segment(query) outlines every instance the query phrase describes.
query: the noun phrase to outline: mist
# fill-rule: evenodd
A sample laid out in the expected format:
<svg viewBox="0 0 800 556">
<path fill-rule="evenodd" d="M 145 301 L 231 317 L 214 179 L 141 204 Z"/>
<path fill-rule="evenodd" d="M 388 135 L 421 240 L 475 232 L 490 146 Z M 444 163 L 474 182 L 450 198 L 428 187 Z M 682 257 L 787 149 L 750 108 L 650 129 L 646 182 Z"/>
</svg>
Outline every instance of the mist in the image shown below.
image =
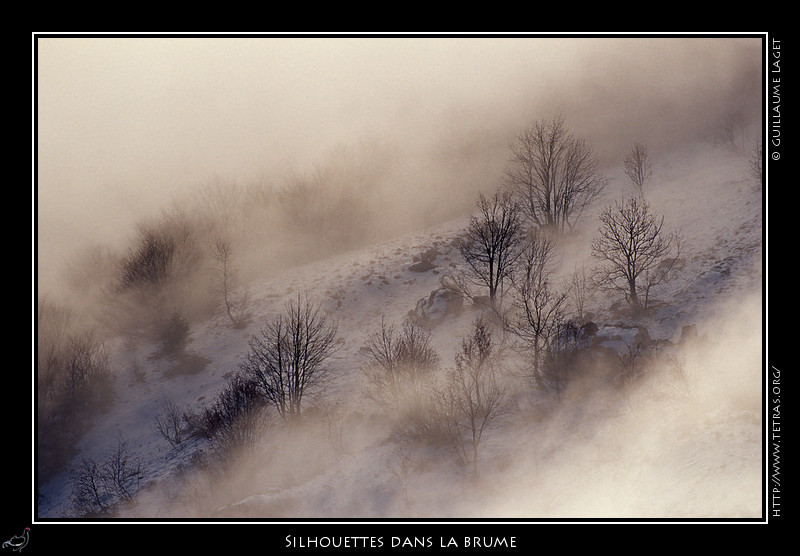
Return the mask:
<svg viewBox="0 0 800 556">
<path fill-rule="evenodd" d="M 494 37 L 336 38 L 263 37 L 233 38 L 223 36 L 204 38 L 70 38 L 44 37 L 37 39 L 37 162 L 36 193 L 38 276 L 41 287 L 54 283 L 66 260 L 87 244 L 106 243 L 123 250 L 135 224 L 174 201 L 185 204 L 210 183 L 282 185 L 299 175 L 308 176 L 346 149 L 351 172 L 378 164 L 373 152 L 379 150 L 381 168 L 364 187 L 376 193 L 366 234 L 379 237 L 423 226 L 471 210 L 475 192 L 494 188 L 508 156 L 508 142 L 532 121 L 564 113 L 572 130 L 588 138 L 603 163 L 613 165 L 631 141 L 645 141 L 656 149 L 715 135 L 725 124 L 749 125 L 760 104 L 758 85 L 760 44 L 758 39 L 700 38 L 498 38 Z"/>
<path fill-rule="evenodd" d="M 757 294 L 721 300 L 718 314 L 697 323 L 702 330 L 712 331 L 699 340 L 674 346 L 667 356 L 647 366 L 646 378 L 624 387 L 603 378 L 614 372 L 612 361 L 598 363 L 570 385 L 560 399 L 524 395 L 522 404 L 486 435 L 478 475 L 474 477 L 446 446 L 433 439 L 411 438 L 397 433 L 407 425 L 399 415 L 371 405 L 362 395 L 340 397 L 332 405 L 320 404 L 292 425 L 271 427 L 255 451 L 228 454 L 222 462 L 182 473 L 143 494 L 130 516 L 151 515 L 180 518 L 362 519 L 366 518 L 481 519 L 617 519 L 754 518 L 761 514 L 761 402 L 759 373 L 761 300 Z"/>
<path fill-rule="evenodd" d="M 68 303 L 77 315 L 44 305 L 52 324 L 37 330 L 39 352 L 73 345 L 72 332 L 97 349 L 97 369 L 110 413 L 79 415 L 46 477 L 47 517 L 68 515 L 64 470 L 75 455 L 98 455 L 120 431 L 136 439 L 152 483 L 114 517 L 376 518 L 756 517 L 760 505 L 761 193 L 751 186 L 747 159 L 762 127 L 761 38 L 697 37 L 270 37 L 40 37 L 36 39 L 35 295 Z M 621 387 L 617 377 L 623 355 L 597 349 L 597 365 L 585 365 L 558 397 L 519 381 L 524 358 L 511 359 L 502 376 L 516 405 L 487 436 L 477 477 L 434 435 L 406 443 L 400 418 L 364 401 L 361 350 L 365 335 L 386 318 L 399 325 L 421 299 L 443 285 L 442 275 L 464 266 L 454 242 L 480 194 L 496 190 L 508 161 L 510 143 L 531 123 L 562 116 L 569 130 L 587 139 L 609 181 L 602 202 L 616 200 L 632 191 L 620 168 L 632 143 L 645 142 L 657 164 L 657 185 L 647 197 L 690 242 L 679 283 L 670 283 L 644 323 L 665 348 L 647 364 L 643 379 Z M 193 438 L 184 452 L 165 445 L 151 425 L 167 392 L 188 411 L 202 412 L 236 371 L 250 336 L 280 311 L 284 301 L 311 289 L 338 324 L 341 347 L 331 364 L 335 378 L 319 398 L 310 398 L 301 420 L 290 424 L 271 422 L 249 452 L 206 456 L 204 439 Z M 229 239 L 239 280 L 231 292 L 247 294 L 240 323 L 223 315 L 214 246 Z M 432 340 L 446 371 L 480 308 L 466 302 L 463 314 L 433 327 Z M 563 283 L 580 264 L 591 263 L 589 248 L 598 223 L 591 213 L 563 243 Z M 177 244 L 169 274 L 148 277 L 149 266 L 137 261 L 149 233 Z M 185 366 L 161 355 L 172 315 L 185 319 Z M 626 318 L 617 301 L 599 294 L 590 301 L 598 324 L 613 328 Z M 410 264 L 431 250 L 436 252 L 434 272 L 416 272 Z M 686 323 L 703 332 L 697 343 L 677 339 Z"/>
</svg>

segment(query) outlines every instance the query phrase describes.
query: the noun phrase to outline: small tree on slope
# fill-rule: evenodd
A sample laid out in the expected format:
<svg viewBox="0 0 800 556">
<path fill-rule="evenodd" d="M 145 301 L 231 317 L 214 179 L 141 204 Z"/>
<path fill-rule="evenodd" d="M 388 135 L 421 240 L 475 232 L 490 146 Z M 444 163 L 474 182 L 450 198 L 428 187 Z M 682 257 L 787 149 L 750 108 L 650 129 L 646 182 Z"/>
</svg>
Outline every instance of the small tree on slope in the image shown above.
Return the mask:
<svg viewBox="0 0 800 556">
<path fill-rule="evenodd" d="M 335 351 L 337 326 L 329 320 L 320 306 L 309 299 L 298 298 L 287 304 L 284 312 L 264 327 L 259 334 L 250 340 L 249 349 L 241 368 L 255 383 L 267 402 L 275 407 L 281 417 L 290 418 L 300 416 L 304 396 L 322 385 L 329 373 L 329 369 L 326 365 L 328 359 Z"/>
<path fill-rule="evenodd" d="M 648 203 L 640 198 L 633 197 L 608 207 L 600 215 L 601 227 L 591 246 L 592 254 L 602 265 L 595 270 L 595 279 L 599 286 L 615 291 L 622 292 L 633 311 L 638 312 L 648 307 L 650 289 L 662 282 L 675 267 L 681 248 L 682 240 L 678 233 L 668 234 L 663 230 L 664 218 L 653 214 Z"/>
</svg>

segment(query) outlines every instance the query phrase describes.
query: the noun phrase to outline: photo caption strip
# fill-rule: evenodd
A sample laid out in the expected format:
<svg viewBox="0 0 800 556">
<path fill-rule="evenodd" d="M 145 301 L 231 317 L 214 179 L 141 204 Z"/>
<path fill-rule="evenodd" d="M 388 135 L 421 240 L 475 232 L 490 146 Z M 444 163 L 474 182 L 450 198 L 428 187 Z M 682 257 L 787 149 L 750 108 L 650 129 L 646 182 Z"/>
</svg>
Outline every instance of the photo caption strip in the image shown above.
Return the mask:
<svg viewBox="0 0 800 556">
<path fill-rule="evenodd" d="M 773 361 L 767 367 L 767 387 L 768 427 L 766 432 L 767 488 L 768 520 L 779 521 L 783 517 L 781 496 L 782 462 L 781 456 L 783 435 L 781 418 L 782 380 L 781 373 L 782 365 Z M 767 192 L 769 188 L 769 174 L 776 180 L 782 181 L 781 166 L 783 151 L 782 123 L 781 114 L 783 89 L 782 84 L 783 57 L 782 42 L 780 37 L 771 32 L 767 41 L 767 64 L 766 71 L 767 99 L 767 137 L 769 154 L 766 161 L 769 166 Z"/>
<path fill-rule="evenodd" d="M 781 72 L 782 58 L 781 39 L 771 36 L 769 43 L 770 48 L 768 73 L 769 101 L 770 139 L 771 153 L 770 157 L 772 161 L 776 161 L 780 160 L 782 156 L 781 125 L 781 97 L 782 93 L 781 82 L 782 77 Z"/>
<path fill-rule="evenodd" d="M 769 480 L 770 486 L 769 490 L 770 512 L 770 518 L 778 518 L 782 517 L 781 506 L 781 414 L 780 410 L 781 396 L 781 371 L 773 365 L 770 370 L 770 419 L 771 423 L 769 437 Z"/>
</svg>

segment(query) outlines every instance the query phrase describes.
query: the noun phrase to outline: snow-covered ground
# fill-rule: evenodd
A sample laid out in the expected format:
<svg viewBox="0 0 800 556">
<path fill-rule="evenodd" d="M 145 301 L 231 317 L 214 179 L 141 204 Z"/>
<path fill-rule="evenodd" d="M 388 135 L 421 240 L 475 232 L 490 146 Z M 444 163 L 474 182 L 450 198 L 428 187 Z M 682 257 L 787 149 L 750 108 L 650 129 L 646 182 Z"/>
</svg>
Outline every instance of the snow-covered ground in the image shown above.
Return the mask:
<svg viewBox="0 0 800 556">
<path fill-rule="evenodd" d="M 545 403 L 520 382 L 517 410 L 487 432 L 478 481 L 446 451 L 428 446 L 400 446 L 362 393 L 361 354 L 364 337 L 384 319 L 399 325 L 416 303 L 439 287 L 442 277 L 463 265 L 451 241 L 467 222 L 466 217 L 355 252 L 336 255 L 248 285 L 251 319 L 245 329 L 232 329 L 223 317 L 192 324 L 189 350 L 209 363 L 194 375 L 165 376 L 169 363 L 149 358 L 156 346 L 125 350 L 122 342 L 112 353 L 117 397 L 113 406 L 81 439 L 79 457 L 101 458 L 122 439 L 141 462 L 145 480 L 136 505 L 121 512 L 120 518 L 308 517 L 315 518 L 607 518 L 760 517 L 762 509 L 762 198 L 749 176 L 748 157 L 719 146 L 699 145 L 668 153 L 654 153 L 657 167 L 646 197 L 670 229 L 680 229 L 686 241 L 685 264 L 676 278 L 657 292 L 658 310 L 636 324 L 647 327 L 650 338 L 679 343 L 683 326 L 696 325 L 699 341 L 681 345 L 679 372 L 659 368 L 623 394 L 604 387 L 569 390 L 558 404 Z M 234 464 L 220 479 L 192 472 L 191 455 L 202 441 L 177 451 L 155 430 L 154 419 L 167 399 L 186 409 L 212 402 L 247 350 L 248 339 L 282 310 L 287 300 L 306 292 L 318 297 L 337 324 L 341 345 L 331 362 L 333 379 L 318 403 L 322 409 L 315 426 L 291 431 L 270 428 L 259 457 Z M 477 310 L 469 308 L 432 328 L 432 340 L 446 368 L 471 326 Z M 613 298 L 598 296 L 589 308 L 600 331 L 622 351 L 632 323 L 612 312 Z M 70 517 L 68 478 L 64 475 L 40 487 L 38 518 Z M 597 227 L 596 213 L 586 217 L 580 234 L 564 245 L 562 268 L 565 277 L 580 263 L 592 264 L 588 245 Z M 633 193 L 620 169 L 612 170 L 610 186 L 601 206 Z M 415 256 L 437 249 L 432 270 L 414 271 Z"/>
</svg>

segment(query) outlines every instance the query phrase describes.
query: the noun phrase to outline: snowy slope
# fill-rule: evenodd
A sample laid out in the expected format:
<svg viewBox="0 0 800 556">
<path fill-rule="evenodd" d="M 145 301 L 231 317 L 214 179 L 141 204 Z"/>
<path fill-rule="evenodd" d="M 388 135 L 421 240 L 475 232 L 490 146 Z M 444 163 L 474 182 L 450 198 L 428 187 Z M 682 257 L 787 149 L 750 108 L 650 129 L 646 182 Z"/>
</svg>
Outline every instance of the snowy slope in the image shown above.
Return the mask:
<svg viewBox="0 0 800 556">
<path fill-rule="evenodd" d="M 294 517 L 392 518 L 397 517 L 469 518 L 640 517 L 759 517 L 761 510 L 761 420 L 762 216 L 761 191 L 752 188 L 746 156 L 720 147 L 702 145 L 660 155 L 648 198 L 668 227 L 681 229 L 689 247 L 680 276 L 656 294 L 663 305 L 644 323 L 651 337 L 678 343 L 683 326 L 696 325 L 703 342 L 685 346 L 681 377 L 656 374 L 623 396 L 605 391 L 575 393 L 558 404 L 545 405 L 520 387 L 520 409 L 491 431 L 482 450 L 482 478 L 477 482 L 444 451 L 430 447 L 402 447 L 390 437 L 388 426 L 361 393 L 360 354 L 364 337 L 384 319 L 399 324 L 418 301 L 439 287 L 441 277 L 462 264 L 450 241 L 467 223 L 464 218 L 355 252 L 334 256 L 248 286 L 252 318 L 245 329 L 233 330 L 222 317 L 192 325 L 190 351 L 210 361 L 197 375 L 169 376 L 167 363 L 149 358 L 155 346 L 127 350 L 122 343 L 114 350 L 117 399 L 113 408 L 82 438 L 80 457 L 101 457 L 121 440 L 141 459 L 145 477 L 138 504 L 120 515 L 133 518 Z M 260 458 L 233 466 L 219 482 L 191 473 L 191 454 L 201 443 L 176 451 L 154 430 L 153 419 L 167 398 L 183 408 L 211 403 L 246 351 L 248 338 L 282 310 L 286 301 L 306 291 L 316 296 L 337 322 L 341 345 L 332 362 L 334 378 L 319 406 L 325 409 L 316 426 L 292 431 L 271 430 Z M 468 310 L 432 329 L 434 345 L 447 367 L 477 312 Z M 65 476 L 40 489 L 39 517 L 69 517 L 69 486 Z M 588 245 L 597 226 L 596 214 L 587 216 L 585 228 L 565 246 L 562 268 L 565 276 L 579 263 L 591 264 Z M 600 327 L 621 324 L 610 299 L 598 295 L 591 308 Z M 632 193 L 620 170 L 613 170 L 605 204 Z M 433 269 L 418 273 L 411 268 L 416 257 L 432 247 L 438 250 Z"/>
</svg>

